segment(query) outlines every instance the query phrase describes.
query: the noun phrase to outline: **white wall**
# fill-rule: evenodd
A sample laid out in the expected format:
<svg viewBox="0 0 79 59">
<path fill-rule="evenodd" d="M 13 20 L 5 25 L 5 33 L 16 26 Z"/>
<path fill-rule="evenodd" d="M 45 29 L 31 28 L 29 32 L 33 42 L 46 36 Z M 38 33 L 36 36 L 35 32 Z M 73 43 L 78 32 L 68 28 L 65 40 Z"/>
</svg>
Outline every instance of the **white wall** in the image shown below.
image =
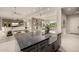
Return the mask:
<svg viewBox="0 0 79 59">
<path fill-rule="evenodd" d="M 79 15 L 71 15 L 73 16 L 68 16 L 68 25 L 67 23 L 68 27 L 69 33 L 79 33 L 79 27 L 78 29 L 79 25 Z"/>
<path fill-rule="evenodd" d="M 65 34 L 67 33 L 67 26 L 66 28 L 67 24 L 67 17 L 63 12 L 62 14 L 62 22 L 61 26 L 62 30 L 62 33 Z"/>
<path fill-rule="evenodd" d="M 57 33 L 61 33 L 62 31 L 61 27 L 62 29 L 61 25 L 62 27 L 62 22 L 61 13 L 61 8 L 57 8 L 57 16 L 56 14 L 57 18 Z"/>
<path fill-rule="evenodd" d="M 67 18 L 65 14 L 62 14 L 62 28 L 64 25 L 64 29 L 66 26 L 66 22 Z M 63 21 L 65 21 L 65 24 L 63 24 Z"/>
<path fill-rule="evenodd" d="M 2 23 L 2 19 L 0 17 L 0 29 L 1 31 Z"/>
</svg>

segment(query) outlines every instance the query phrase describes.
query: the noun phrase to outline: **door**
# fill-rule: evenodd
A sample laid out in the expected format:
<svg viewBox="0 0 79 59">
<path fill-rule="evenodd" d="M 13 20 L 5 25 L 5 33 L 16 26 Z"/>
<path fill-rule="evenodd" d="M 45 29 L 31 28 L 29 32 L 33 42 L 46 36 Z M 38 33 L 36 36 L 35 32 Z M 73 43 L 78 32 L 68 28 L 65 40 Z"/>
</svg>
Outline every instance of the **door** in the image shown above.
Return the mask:
<svg viewBox="0 0 79 59">
<path fill-rule="evenodd" d="M 79 15 L 72 15 L 74 16 L 69 16 L 68 19 L 69 25 L 68 23 L 69 32 L 72 33 L 79 34 Z"/>
</svg>

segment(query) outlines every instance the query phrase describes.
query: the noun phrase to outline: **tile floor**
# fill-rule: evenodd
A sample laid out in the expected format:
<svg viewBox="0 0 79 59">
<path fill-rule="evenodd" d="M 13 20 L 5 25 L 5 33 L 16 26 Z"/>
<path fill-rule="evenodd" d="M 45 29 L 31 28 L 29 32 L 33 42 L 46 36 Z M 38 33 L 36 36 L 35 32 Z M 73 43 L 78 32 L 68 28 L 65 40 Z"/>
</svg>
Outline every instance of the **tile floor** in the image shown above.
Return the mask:
<svg viewBox="0 0 79 59">
<path fill-rule="evenodd" d="M 64 52 L 79 52 L 79 35 L 72 34 L 68 34 L 64 33 L 62 35 L 61 42 L 61 46 L 59 50 L 59 51 Z"/>
</svg>

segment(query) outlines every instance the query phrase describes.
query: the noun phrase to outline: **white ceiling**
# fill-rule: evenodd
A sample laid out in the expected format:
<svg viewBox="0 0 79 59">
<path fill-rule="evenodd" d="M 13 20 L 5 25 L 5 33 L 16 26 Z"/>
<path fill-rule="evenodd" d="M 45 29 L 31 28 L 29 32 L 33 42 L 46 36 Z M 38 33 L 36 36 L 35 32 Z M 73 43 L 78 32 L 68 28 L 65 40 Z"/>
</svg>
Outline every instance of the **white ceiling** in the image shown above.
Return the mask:
<svg viewBox="0 0 79 59">
<path fill-rule="evenodd" d="M 65 7 L 63 8 L 62 9 L 64 14 L 69 15 L 79 14 L 79 8 L 77 7 Z"/>
<path fill-rule="evenodd" d="M 49 7 L 16 7 L 16 9 L 15 11 L 15 8 L 11 7 L 0 7 L 0 16 L 4 17 L 13 18 L 21 18 L 28 19 L 26 18 L 36 17 L 46 19 L 56 19 L 57 15 L 57 8 L 54 7 L 50 8 L 52 7 L 47 8 Z M 13 13 L 16 11 L 16 13 L 16 14 Z"/>
</svg>

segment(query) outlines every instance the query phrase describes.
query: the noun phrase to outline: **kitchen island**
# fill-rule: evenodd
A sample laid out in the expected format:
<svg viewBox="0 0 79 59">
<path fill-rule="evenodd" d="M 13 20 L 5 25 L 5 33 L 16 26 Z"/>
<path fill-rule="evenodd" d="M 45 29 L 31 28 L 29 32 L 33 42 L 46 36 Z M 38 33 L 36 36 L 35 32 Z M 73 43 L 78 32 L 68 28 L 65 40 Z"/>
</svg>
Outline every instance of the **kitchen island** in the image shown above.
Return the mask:
<svg viewBox="0 0 79 59">
<path fill-rule="evenodd" d="M 24 51 L 24 52 L 46 52 L 49 51 L 50 49 L 48 46 L 57 40 L 57 36 L 55 38 L 52 37 L 52 35 L 55 35 L 55 34 L 51 34 L 51 33 L 45 35 L 32 35 L 31 33 L 17 33 L 15 36 L 19 44 L 21 51 Z M 52 38 L 51 37 L 52 37 Z M 51 38 L 51 39 L 50 38 Z M 52 40 L 51 39 L 52 39 Z"/>
<path fill-rule="evenodd" d="M 19 33 L 15 35 L 16 38 L 22 51 L 23 50 L 28 48 L 32 46 L 35 46 L 35 45 L 37 46 L 37 45 L 39 46 L 39 45 L 43 45 L 44 44 L 45 45 L 45 44 L 48 45 L 48 42 L 50 37 L 50 34 L 49 35 L 44 35 L 43 37 L 42 35 L 32 35 L 31 33 L 28 33 L 28 34 L 27 33 Z M 42 42 L 41 44 L 40 42 Z M 38 45 L 39 42 L 39 45 Z"/>
</svg>

